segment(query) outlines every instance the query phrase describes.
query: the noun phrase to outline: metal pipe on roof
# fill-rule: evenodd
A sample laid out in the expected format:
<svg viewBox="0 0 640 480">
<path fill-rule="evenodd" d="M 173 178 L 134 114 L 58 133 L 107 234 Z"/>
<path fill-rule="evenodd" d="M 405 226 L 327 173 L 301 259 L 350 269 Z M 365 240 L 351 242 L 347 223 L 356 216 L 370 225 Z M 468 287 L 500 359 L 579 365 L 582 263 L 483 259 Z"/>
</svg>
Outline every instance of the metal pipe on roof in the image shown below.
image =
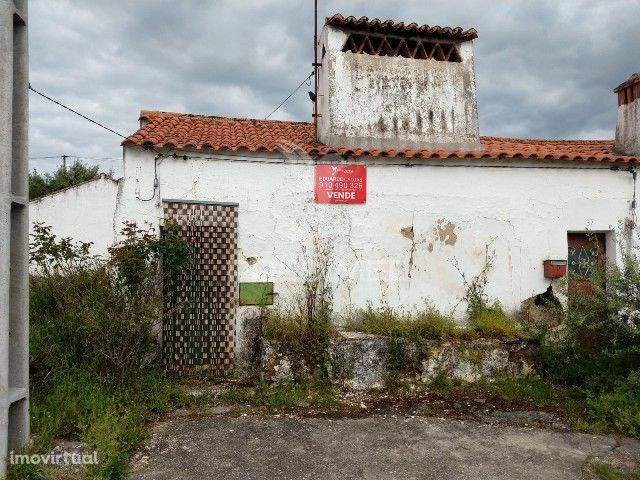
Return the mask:
<svg viewBox="0 0 640 480">
<path fill-rule="evenodd" d="M 314 134 L 315 142 L 318 143 L 318 57 L 318 26 L 317 22 L 318 12 L 318 0 L 314 0 L 314 59 L 313 63 L 314 71 L 314 108 L 313 112 L 314 124 Z"/>
</svg>

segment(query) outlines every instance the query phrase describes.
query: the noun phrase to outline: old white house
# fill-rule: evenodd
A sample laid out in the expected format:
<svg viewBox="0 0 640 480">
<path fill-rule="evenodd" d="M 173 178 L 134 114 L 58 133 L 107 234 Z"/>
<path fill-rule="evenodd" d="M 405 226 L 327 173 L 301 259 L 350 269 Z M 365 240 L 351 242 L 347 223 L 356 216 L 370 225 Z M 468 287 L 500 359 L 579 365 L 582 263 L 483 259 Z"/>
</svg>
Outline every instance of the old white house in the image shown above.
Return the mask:
<svg viewBox="0 0 640 480">
<path fill-rule="evenodd" d="M 464 313 L 459 305 L 465 291 L 460 271 L 471 278 L 485 267 L 487 251 L 495 252 L 486 293 L 513 312 L 523 300 L 545 291 L 554 277 L 581 267 L 580 258 L 615 260 L 619 255 L 617 239 L 632 240 L 635 226 L 635 168 L 640 150 L 640 78 L 634 77 L 617 89 L 619 114 L 617 141 L 531 140 L 479 136 L 473 50 L 476 31 L 337 16 L 327 18 L 319 43 L 319 73 L 317 133 L 313 123 L 228 118 L 142 110 L 139 129 L 124 142 L 124 176 L 120 181 L 112 236 L 124 221 L 146 222 L 158 227 L 168 220 L 180 223 L 194 247 L 194 262 L 182 285 L 211 320 L 214 339 L 196 326 L 167 326 L 164 331 L 176 355 L 193 342 L 209 347 L 219 365 L 232 366 L 235 350 L 242 350 L 242 326 L 257 302 L 286 302 L 300 281 L 299 273 L 315 239 L 331 241 L 336 310 L 338 314 L 370 303 L 410 309 L 428 302 L 445 312 Z M 188 361 L 211 363 L 212 358 Z M 597 246 L 586 237 L 594 234 Z"/>
</svg>

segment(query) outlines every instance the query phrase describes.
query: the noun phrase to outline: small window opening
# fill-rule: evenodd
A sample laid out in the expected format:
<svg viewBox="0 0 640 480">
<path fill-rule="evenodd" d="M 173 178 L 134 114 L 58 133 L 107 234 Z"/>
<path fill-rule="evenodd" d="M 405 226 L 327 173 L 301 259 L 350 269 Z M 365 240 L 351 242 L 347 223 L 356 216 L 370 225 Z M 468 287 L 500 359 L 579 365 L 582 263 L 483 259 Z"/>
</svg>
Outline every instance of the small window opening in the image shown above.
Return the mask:
<svg viewBox="0 0 640 480">
<path fill-rule="evenodd" d="M 364 34 L 354 32 L 349 35 L 341 51 L 379 56 L 399 57 L 415 59 L 432 59 L 438 61 L 462 62 L 456 43 L 444 42 L 432 39 L 406 38 L 388 35 Z"/>
</svg>

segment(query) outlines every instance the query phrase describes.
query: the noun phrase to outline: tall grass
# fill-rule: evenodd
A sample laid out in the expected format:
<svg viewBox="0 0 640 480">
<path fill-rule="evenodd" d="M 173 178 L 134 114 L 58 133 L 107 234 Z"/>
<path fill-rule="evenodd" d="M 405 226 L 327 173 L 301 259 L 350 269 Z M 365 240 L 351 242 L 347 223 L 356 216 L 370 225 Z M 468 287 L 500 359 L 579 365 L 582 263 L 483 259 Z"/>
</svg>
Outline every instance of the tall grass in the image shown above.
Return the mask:
<svg viewBox="0 0 640 480">
<path fill-rule="evenodd" d="M 30 281 L 30 333 L 31 413 L 34 453 L 47 453 L 59 439 L 84 442 L 88 451 L 97 450 L 99 463 L 79 473 L 69 473 L 73 478 L 124 479 L 128 457 L 146 436 L 145 423 L 172 408 L 193 402 L 175 383 L 164 377 L 154 361 L 157 356 L 157 345 L 152 329 L 161 320 L 162 310 L 161 286 L 169 274 L 173 274 L 189 261 L 190 250 L 170 225 L 164 238 L 158 238 L 150 231 L 138 229 L 134 224 L 126 224 L 123 241 L 111 249 L 108 259 L 91 257 L 89 245 L 57 238 L 48 226 L 36 225 L 31 247 L 32 257 L 37 274 Z M 54 474 L 42 466 L 22 465 L 9 468 L 9 478 L 49 478 Z M 55 478 L 64 478 L 65 473 L 55 472 Z M 162 258 L 166 268 L 158 269 Z"/>
<path fill-rule="evenodd" d="M 428 307 L 416 313 L 397 312 L 389 307 L 383 307 L 375 309 L 370 304 L 367 308 L 355 311 L 345 322 L 344 328 L 349 331 L 355 331 L 378 335 L 382 335 L 407 338 L 409 340 L 436 339 L 460 336 L 462 329 L 451 319 L 432 308 Z"/>
<path fill-rule="evenodd" d="M 280 347 L 286 351 L 293 364 L 293 373 L 297 381 L 306 382 L 309 376 L 321 380 L 327 377 L 328 348 L 331 337 L 337 333 L 332 322 L 333 304 L 333 289 L 331 284 L 330 275 L 333 264 L 333 252 L 331 242 L 314 235 L 311 252 L 304 247 L 296 267 L 291 267 L 300 280 L 300 288 L 293 292 L 291 304 L 276 308 L 268 312 L 263 327 L 263 338 L 277 341 Z"/>
<path fill-rule="evenodd" d="M 474 332 L 483 336 L 488 337 L 517 338 L 523 336 L 522 330 L 518 324 L 505 313 L 499 303 L 496 302 L 491 305 L 484 305 L 473 312 L 473 314 L 469 319 L 469 329 Z"/>
<path fill-rule="evenodd" d="M 357 310 L 348 317 L 344 324 L 345 330 L 395 337 L 402 337 L 409 341 L 416 341 L 455 338 L 487 337 L 512 338 L 521 337 L 522 333 L 519 325 L 506 314 L 498 303 L 477 309 L 469 319 L 467 326 L 460 326 L 451 318 L 441 313 L 433 307 L 427 307 L 414 313 L 398 311 L 388 307 L 373 308 L 370 304 L 366 309 Z"/>
</svg>

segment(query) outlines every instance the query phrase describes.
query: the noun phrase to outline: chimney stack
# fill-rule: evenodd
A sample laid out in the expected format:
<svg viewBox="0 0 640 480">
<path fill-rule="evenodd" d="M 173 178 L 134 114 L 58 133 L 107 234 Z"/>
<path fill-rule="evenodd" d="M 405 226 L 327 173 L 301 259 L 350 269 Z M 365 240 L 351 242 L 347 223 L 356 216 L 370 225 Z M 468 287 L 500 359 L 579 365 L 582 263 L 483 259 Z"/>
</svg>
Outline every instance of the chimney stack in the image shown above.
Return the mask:
<svg viewBox="0 0 640 480">
<path fill-rule="evenodd" d="M 640 73 L 634 73 L 623 83 L 614 89 L 618 97 L 618 106 L 616 132 L 614 150 L 619 154 L 633 156 L 640 156 Z"/>
<path fill-rule="evenodd" d="M 472 40 L 478 36 L 474 29 L 469 29 L 398 23 L 388 20 L 334 16 L 327 18 L 319 42 L 319 60 L 320 64 L 318 99 L 318 140 L 332 146 L 367 149 L 417 149 L 480 150 Z"/>
</svg>

